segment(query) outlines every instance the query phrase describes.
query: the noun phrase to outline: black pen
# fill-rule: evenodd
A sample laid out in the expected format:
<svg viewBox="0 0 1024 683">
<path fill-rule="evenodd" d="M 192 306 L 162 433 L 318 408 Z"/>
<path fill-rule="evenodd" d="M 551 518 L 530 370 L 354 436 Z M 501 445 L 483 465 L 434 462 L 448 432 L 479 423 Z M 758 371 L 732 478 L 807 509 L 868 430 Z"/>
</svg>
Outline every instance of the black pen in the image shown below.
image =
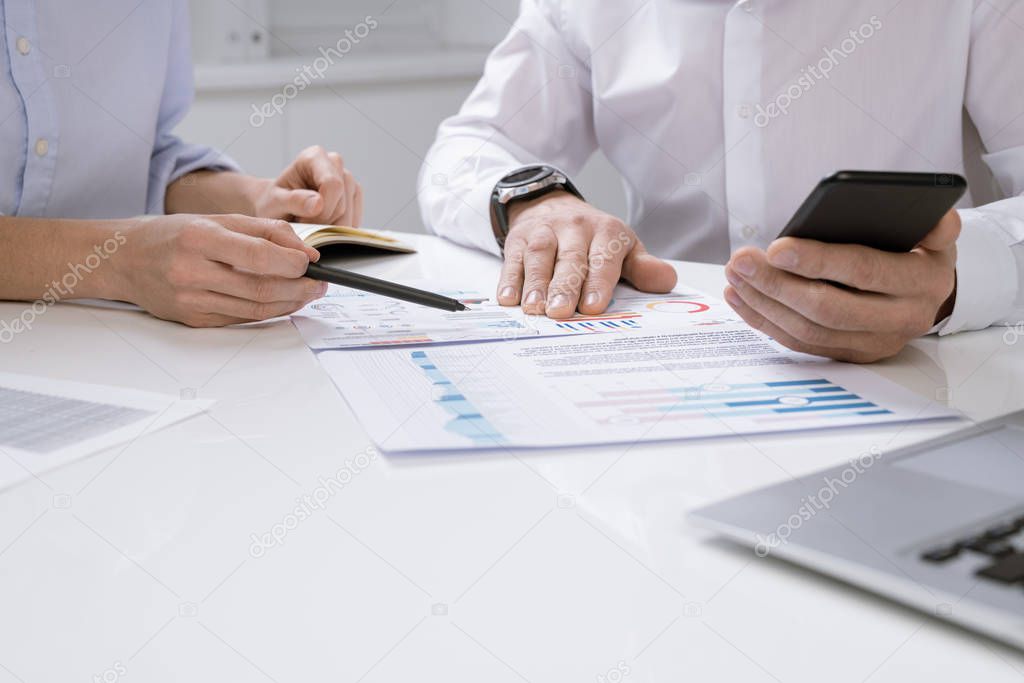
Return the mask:
<svg viewBox="0 0 1024 683">
<path fill-rule="evenodd" d="M 315 280 L 335 284 L 441 310 L 453 312 L 469 310 L 467 306 L 457 300 L 437 294 L 387 281 L 336 268 L 315 264 L 309 264 L 305 276 Z"/>
</svg>

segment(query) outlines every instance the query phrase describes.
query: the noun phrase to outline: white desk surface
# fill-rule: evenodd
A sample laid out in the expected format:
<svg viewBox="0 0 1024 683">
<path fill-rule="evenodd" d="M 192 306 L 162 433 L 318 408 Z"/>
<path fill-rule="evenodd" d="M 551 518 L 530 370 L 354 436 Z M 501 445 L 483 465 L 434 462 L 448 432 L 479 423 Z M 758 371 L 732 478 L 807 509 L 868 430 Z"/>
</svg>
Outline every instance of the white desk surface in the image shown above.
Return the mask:
<svg viewBox="0 0 1024 683">
<path fill-rule="evenodd" d="M 299 498 L 370 446 L 364 433 L 288 320 L 240 329 L 193 330 L 133 312 L 58 305 L 38 318 L 33 329 L 0 348 L 0 369 L 218 399 L 212 412 L 64 468 L 0 494 L 0 683 L 89 680 L 168 681 L 608 681 L 1021 681 L 1024 655 L 1003 645 L 774 559 L 763 559 L 686 524 L 685 511 L 710 501 L 849 460 L 876 445 L 889 449 L 950 429 L 950 423 L 544 453 L 378 458 L 258 559 L 250 554 L 251 534 L 262 535 L 287 517 Z M 1024 407 L 1024 343 L 1009 344 L 1002 329 L 918 342 L 877 371 L 923 394 L 944 398 L 976 420 Z M 418 238 L 420 255 L 358 258 L 362 271 L 386 277 L 468 278 L 493 287 L 498 261 L 430 238 Z M 724 281 L 719 267 L 680 263 L 681 280 L 719 295 Z M 21 304 L 0 304 L 0 320 L 21 314 Z"/>
</svg>

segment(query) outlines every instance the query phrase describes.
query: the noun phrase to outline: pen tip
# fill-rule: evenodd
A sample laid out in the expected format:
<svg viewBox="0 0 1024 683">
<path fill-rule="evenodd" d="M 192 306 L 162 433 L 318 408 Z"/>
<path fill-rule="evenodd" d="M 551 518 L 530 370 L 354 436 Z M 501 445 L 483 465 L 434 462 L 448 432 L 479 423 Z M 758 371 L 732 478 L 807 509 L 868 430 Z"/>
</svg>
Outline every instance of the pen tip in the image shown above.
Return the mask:
<svg viewBox="0 0 1024 683">
<path fill-rule="evenodd" d="M 461 302 L 457 302 L 457 306 L 456 311 L 464 311 L 469 310 L 468 306 L 467 306 Z"/>
</svg>

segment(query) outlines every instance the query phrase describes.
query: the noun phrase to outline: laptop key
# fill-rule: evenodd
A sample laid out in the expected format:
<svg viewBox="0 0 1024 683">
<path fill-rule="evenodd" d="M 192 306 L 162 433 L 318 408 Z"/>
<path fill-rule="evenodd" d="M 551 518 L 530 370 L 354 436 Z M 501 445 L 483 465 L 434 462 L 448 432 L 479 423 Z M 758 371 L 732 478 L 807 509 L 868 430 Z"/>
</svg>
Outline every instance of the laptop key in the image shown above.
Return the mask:
<svg viewBox="0 0 1024 683">
<path fill-rule="evenodd" d="M 922 554 L 921 558 L 927 562 L 938 563 L 945 562 L 955 557 L 959 554 L 960 548 L 959 544 L 955 543 L 951 545 L 938 547 L 928 551 Z"/>
<path fill-rule="evenodd" d="M 1024 553 L 1016 553 L 1001 557 L 992 565 L 977 572 L 977 575 L 986 578 L 1004 583 L 1015 583 L 1024 581 Z"/>
<path fill-rule="evenodd" d="M 1008 521 L 1006 522 L 998 523 L 985 531 L 985 536 L 990 539 L 1001 539 L 1015 534 L 1019 529 L 1014 521 Z"/>
<path fill-rule="evenodd" d="M 994 557 L 1000 557 L 1011 554 L 1015 552 L 1014 546 L 1007 542 L 999 540 L 985 540 L 971 544 L 968 548 L 975 552 Z"/>
</svg>

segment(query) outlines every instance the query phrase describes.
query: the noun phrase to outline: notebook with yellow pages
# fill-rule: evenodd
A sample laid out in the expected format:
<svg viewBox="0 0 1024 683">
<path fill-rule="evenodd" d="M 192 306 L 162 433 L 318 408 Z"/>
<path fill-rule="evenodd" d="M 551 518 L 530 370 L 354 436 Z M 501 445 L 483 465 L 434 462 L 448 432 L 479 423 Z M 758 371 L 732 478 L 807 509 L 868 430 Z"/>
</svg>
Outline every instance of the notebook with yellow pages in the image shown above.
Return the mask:
<svg viewBox="0 0 1024 683">
<path fill-rule="evenodd" d="M 339 245 L 352 245 L 372 248 L 401 253 L 413 253 L 417 250 L 410 245 L 401 241 L 388 232 L 371 230 L 342 226 L 335 226 L 294 223 L 293 227 L 297 234 L 308 246 L 318 249 L 324 247 Z"/>
</svg>

